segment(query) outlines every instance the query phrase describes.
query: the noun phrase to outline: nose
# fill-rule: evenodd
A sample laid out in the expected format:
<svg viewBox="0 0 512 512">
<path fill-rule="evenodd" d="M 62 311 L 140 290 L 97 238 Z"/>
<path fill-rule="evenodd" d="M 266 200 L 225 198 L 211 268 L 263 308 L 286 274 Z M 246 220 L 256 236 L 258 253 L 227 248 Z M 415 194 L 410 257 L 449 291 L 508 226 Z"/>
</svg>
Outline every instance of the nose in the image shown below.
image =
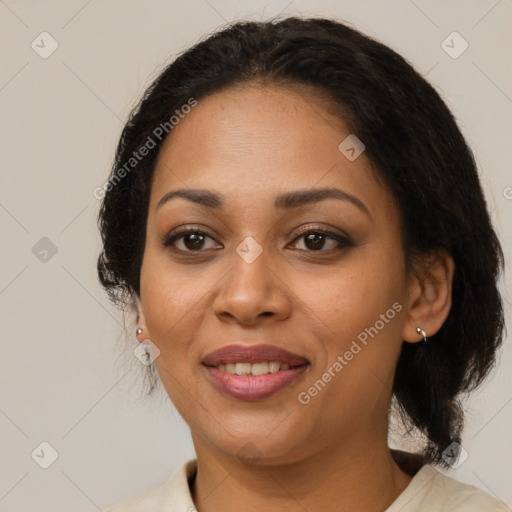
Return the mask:
<svg viewBox="0 0 512 512">
<path fill-rule="evenodd" d="M 233 321 L 246 325 L 253 325 L 268 317 L 268 321 L 284 320 L 290 316 L 292 307 L 290 297 L 289 288 L 284 282 L 278 271 L 265 256 L 265 250 L 255 261 L 248 263 L 236 254 L 234 255 L 232 268 L 220 282 L 220 288 L 214 300 L 213 307 L 215 314 L 223 321 Z"/>
</svg>

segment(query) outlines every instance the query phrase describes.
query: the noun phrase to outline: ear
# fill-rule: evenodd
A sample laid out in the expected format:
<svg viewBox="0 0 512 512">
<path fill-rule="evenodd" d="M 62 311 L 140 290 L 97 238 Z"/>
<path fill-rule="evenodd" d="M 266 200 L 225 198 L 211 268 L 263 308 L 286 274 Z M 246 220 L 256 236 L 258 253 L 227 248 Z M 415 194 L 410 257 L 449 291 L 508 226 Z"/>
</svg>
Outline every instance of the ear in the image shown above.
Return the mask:
<svg viewBox="0 0 512 512">
<path fill-rule="evenodd" d="M 418 259 L 413 264 L 413 268 L 409 277 L 409 293 L 407 317 L 403 328 L 402 340 L 412 343 L 424 340 L 422 335 L 417 332 L 418 327 L 424 330 L 428 338 L 438 332 L 448 316 L 452 302 L 452 285 L 455 268 L 453 258 L 445 251 L 436 251 Z"/>
<path fill-rule="evenodd" d="M 137 327 L 143 330 L 143 331 L 140 335 L 143 339 L 147 339 L 149 337 L 147 331 L 147 326 L 145 317 L 141 301 L 139 296 L 135 294 L 135 302 L 137 314 L 136 319 Z M 139 336 L 136 337 L 139 338 Z"/>
</svg>

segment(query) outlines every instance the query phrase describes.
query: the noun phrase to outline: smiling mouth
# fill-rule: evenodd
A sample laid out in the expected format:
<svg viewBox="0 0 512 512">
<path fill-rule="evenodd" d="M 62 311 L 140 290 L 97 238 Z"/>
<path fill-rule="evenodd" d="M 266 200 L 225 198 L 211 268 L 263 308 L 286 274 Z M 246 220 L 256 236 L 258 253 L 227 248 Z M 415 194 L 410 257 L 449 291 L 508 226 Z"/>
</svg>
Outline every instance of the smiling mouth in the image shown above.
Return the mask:
<svg viewBox="0 0 512 512">
<path fill-rule="evenodd" d="M 208 380 L 219 392 L 239 400 L 258 400 L 267 398 L 283 389 L 293 385 L 301 376 L 310 364 L 306 358 L 273 345 L 266 344 L 252 345 L 233 344 L 225 346 L 210 353 L 203 359 L 202 364 L 207 371 Z"/>
<path fill-rule="evenodd" d="M 267 398 L 284 389 L 294 384 L 309 367 L 309 363 L 294 366 L 276 361 L 264 361 L 253 363 L 242 362 L 234 363 L 222 363 L 217 366 L 204 365 L 210 378 L 210 382 L 222 393 L 238 400 L 259 400 Z"/>
<path fill-rule="evenodd" d="M 265 375 L 298 368 L 306 365 L 291 365 L 277 361 L 263 361 L 254 363 L 246 362 L 228 363 L 215 366 L 218 370 L 225 372 L 232 375 L 245 376 L 256 376 Z"/>
</svg>

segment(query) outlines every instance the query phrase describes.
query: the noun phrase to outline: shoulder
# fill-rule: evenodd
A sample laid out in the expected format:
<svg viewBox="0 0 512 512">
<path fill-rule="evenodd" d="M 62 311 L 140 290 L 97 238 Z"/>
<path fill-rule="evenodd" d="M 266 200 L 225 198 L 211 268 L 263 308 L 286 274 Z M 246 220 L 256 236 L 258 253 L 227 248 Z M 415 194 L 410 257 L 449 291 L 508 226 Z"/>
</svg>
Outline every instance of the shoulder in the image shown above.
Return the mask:
<svg viewBox="0 0 512 512">
<path fill-rule="evenodd" d="M 502 502 L 480 489 L 474 486 L 462 483 L 442 473 L 431 466 L 431 469 L 434 473 L 435 477 L 433 491 L 435 493 L 444 493 L 446 497 L 443 510 L 458 512 L 476 511 L 503 512 L 510 512 L 510 509 Z"/>
<path fill-rule="evenodd" d="M 410 484 L 386 512 L 442 512 L 510 512 L 509 508 L 502 502 L 476 487 L 458 481 L 442 473 L 430 465 L 424 465 L 414 477 Z"/>
<path fill-rule="evenodd" d="M 163 505 L 173 505 L 173 509 L 186 511 L 189 510 L 194 510 L 194 504 L 190 493 L 189 480 L 194 477 L 197 470 L 197 459 L 191 459 L 184 463 L 168 478 L 160 485 L 113 508 L 106 512 L 159 512 Z"/>
</svg>

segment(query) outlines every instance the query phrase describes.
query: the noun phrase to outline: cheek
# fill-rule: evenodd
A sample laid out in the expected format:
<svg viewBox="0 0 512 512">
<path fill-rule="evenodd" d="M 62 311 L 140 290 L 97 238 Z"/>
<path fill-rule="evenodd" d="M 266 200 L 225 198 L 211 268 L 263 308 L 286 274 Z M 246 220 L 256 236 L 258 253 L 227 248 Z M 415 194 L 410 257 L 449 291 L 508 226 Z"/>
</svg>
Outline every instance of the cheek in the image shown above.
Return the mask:
<svg viewBox="0 0 512 512">
<path fill-rule="evenodd" d="M 403 295 L 403 280 L 399 278 L 403 272 L 398 254 L 394 261 L 383 254 L 379 257 L 374 255 L 371 259 L 362 254 L 355 256 L 352 263 L 341 268 L 337 272 L 328 274 L 321 280 L 315 279 L 316 283 L 314 287 L 306 278 L 302 279 L 302 296 L 311 309 L 335 333 L 355 335 L 364 328 L 374 324 L 394 303 L 401 300 Z M 369 254 L 370 250 L 364 250 Z"/>
<path fill-rule="evenodd" d="M 168 261 L 163 262 L 156 258 L 147 257 L 144 262 L 141 271 L 141 296 L 147 328 L 154 342 L 163 348 L 172 347 L 174 353 L 187 346 L 187 339 L 193 332 L 187 333 L 193 323 L 206 289 L 201 280 L 191 279 L 184 279 L 182 274 L 169 266 Z"/>
<path fill-rule="evenodd" d="M 401 345 L 401 330 L 404 288 L 402 259 L 396 251 L 375 251 L 375 248 L 366 247 L 353 261 L 325 279 L 305 295 L 307 302 L 311 309 L 329 328 L 329 335 L 322 340 L 326 353 L 326 359 L 321 359 L 312 381 L 317 379 L 330 368 L 338 378 L 333 378 L 333 384 L 323 398 L 345 403 L 347 407 L 352 399 L 346 397 L 359 397 L 361 402 L 356 398 L 350 407 L 356 408 L 363 407 L 363 403 L 375 403 L 381 392 L 381 383 L 390 381 Z M 331 367 L 340 356 L 342 359 L 337 371 Z"/>
<path fill-rule="evenodd" d="M 179 318 L 186 314 L 193 313 L 197 309 L 195 305 L 203 299 L 212 285 L 213 276 L 211 272 L 206 271 L 199 266 L 174 264 L 169 256 L 163 251 L 150 247 L 146 252 L 141 270 L 141 297 L 144 303 L 144 309 L 147 321 L 152 323 L 155 327 L 159 324 L 172 323 L 177 317 Z"/>
<path fill-rule="evenodd" d="M 189 374 L 188 361 L 190 357 L 190 350 L 199 325 L 198 317 L 202 299 L 205 295 L 201 279 L 188 279 L 174 268 L 169 267 L 169 261 L 157 256 L 152 258 L 148 256 L 144 261 L 141 271 L 141 296 L 147 328 L 151 339 L 160 349 L 160 355 L 154 362 L 163 385 L 172 401 L 182 415 L 187 412 L 187 402 L 197 395 L 195 381 L 196 377 Z"/>
</svg>

